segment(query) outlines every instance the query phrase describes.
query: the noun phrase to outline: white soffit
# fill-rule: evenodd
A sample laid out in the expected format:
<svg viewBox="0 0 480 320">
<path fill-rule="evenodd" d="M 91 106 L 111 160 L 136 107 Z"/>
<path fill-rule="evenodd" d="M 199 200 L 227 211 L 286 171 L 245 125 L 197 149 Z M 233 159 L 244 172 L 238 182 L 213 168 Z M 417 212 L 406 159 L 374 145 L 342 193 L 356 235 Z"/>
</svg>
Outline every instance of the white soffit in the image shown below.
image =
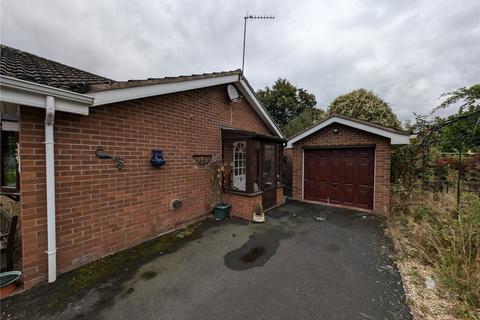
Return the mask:
<svg viewBox="0 0 480 320">
<path fill-rule="evenodd" d="M 239 81 L 239 75 L 228 75 L 230 76 L 215 77 L 213 78 L 181 81 L 166 83 L 144 85 L 93 92 L 88 94 L 95 99 L 92 106 L 98 106 L 118 102 L 131 100 L 154 96 L 162 95 L 172 93 L 191 90 L 218 85 L 235 82 Z"/>
<path fill-rule="evenodd" d="M 410 135 L 407 133 L 398 133 L 388 130 L 383 129 L 376 126 L 372 126 L 367 124 L 339 117 L 334 116 L 321 122 L 300 134 L 291 138 L 287 143 L 287 148 L 293 148 L 293 144 L 301 140 L 333 123 L 338 123 L 367 132 L 388 138 L 389 138 L 392 145 L 401 144 L 409 144 L 410 140 Z"/>
<path fill-rule="evenodd" d="M 56 110 L 75 114 L 88 115 L 89 107 L 93 102 L 93 98 L 89 96 L 65 90 L 43 85 L 5 76 L 0 76 L 0 101 L 20 105 L 42 108 L 46 109 L 46 96 L 50 96 L 55 97 L 56 106 L 55 107 Z"/>
</svg>

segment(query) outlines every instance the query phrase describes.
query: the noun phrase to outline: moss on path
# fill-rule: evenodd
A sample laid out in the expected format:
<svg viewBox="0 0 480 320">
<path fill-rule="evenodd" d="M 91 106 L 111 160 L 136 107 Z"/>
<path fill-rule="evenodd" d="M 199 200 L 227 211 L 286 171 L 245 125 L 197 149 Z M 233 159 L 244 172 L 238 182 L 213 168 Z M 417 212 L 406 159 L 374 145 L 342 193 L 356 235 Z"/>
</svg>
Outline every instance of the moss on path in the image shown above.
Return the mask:
<svg viewBox="0 0 480 320">
<path fill-rule="evenodd" d="M 97 260 L 60 276 L 55 283 L 39 285 L 25 292 L 2 300 L 1 319 L 30 319 L 34 314 L 37 319 L 52 318 L 52 314 L 57 314 L 65 309 L 71 304 L 82 299 L 93 290 L 102 291 L 102 299 L 96 303 L 104 305 L 112 302 L 114 297 L 121 291 L 123 283 L 133 277 L 140 266 L 149 261 L 162 255 L 174 252 L 186 243 L 200 237 L 203 231 L 213 225 L 212 221 L 207 220 L 174 232 L 169 233 L 131 248 Z"/>
</svg>

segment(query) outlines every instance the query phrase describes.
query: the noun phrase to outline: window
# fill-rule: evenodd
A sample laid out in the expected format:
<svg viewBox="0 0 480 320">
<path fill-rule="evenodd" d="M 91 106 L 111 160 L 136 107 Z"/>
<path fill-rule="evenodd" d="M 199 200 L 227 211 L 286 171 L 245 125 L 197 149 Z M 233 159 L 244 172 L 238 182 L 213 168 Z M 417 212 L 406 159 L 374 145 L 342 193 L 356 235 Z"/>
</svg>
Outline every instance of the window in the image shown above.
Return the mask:
<svg viewBox="0 0 480 320">
<path fill-rule="evenodd" d="M 2 193 L 18 193 L 19 187 L 18 152 L 18 136 L 19 126 L 16 106 L 1 104 L 0 113 L 1 134 L 0 138 L 1 152 L 0 166 L 1 170 L 0 179 L 0 184 Z"/>
<path fill-rule="evenodd" d="M 263 170 L 263 187 L 268 188 L 272 187 L 276 185 L 276 165 L 277 161 L 276 156 L 276 145 L 272 144 L 267 144 L 267 142 L 264 146 Z"/>
</svg>

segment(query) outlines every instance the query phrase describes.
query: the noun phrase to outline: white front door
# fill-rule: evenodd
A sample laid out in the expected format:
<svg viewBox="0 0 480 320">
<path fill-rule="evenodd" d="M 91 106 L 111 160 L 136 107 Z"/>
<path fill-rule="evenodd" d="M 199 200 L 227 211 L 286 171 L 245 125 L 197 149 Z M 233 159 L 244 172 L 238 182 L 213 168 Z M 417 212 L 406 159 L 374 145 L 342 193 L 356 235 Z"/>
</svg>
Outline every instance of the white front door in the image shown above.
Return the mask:
<svg viewBox="0 0 480 320">
<path fill-rule="evenodd" d="M 233 189 L 241 191 L 246 191 L 246 142 L 235 142 L 233 145 L 233 164 L 232 168 L 233 178 Z"/>
</svg>

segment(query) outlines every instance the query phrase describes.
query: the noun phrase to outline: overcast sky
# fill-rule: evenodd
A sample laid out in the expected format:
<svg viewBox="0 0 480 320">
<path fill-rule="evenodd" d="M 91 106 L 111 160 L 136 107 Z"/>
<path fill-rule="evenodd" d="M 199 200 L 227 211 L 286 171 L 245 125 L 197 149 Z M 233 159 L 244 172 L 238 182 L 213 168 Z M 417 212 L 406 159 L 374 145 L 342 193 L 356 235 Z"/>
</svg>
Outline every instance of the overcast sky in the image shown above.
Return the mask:
<svg viewBox="0 0 480 320">
<path fill-rule="evenodd" d="M 437 97 L 442 93 L 480 82 L 480 0 L 422 0 L 400 1 L 371 0 L 301 1 L 297 0 L 235 1 L 208 0 L 198 1 L 159 0 L 155 1 L 85 0 L 80 1 L 60 0 L 1 0 L 1 43 L 117 80 L 137 78 L 158 77 L 236 69 L 240 67 L 243 33 L 243 17 L 246 13 L 275 14 L 275 20 L 249 22 L 247 32 L 247 46 L 245 75 L 255 89 L 270 85 L 280 76 L 315 94 L 320 107 L 326 107 L 336 96 L 361 87 L 372 90 L 389 103 L 401 120 L 412 119 L 412 112 L 427 113 L 438 103 Z"/>
</svg>

